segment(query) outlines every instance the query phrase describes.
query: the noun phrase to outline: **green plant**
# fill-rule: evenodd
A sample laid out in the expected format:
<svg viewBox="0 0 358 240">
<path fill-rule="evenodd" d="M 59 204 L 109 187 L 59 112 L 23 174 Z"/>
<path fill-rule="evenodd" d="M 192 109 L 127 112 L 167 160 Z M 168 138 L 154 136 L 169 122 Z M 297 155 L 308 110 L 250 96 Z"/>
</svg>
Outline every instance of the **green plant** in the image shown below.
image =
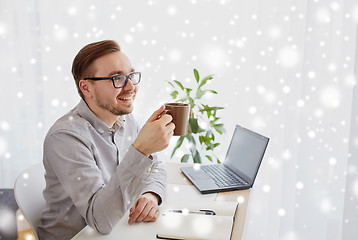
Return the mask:
<svg viewBox="0 0 358 240">
<path fill-rule="evenodd" d="M 217 116 L 217 111 L 223 109 L 223 107 L 217 106 L 209 106 L 208 104 L 204 104 L 202 98 L 206 93 L 218 94 L 215 90 L 203 89 L 204 85 L 209 81 L 213 79 L 213 74 L 206 76 L 200 80 L 199 72 L 195 69 L 194 70 L 195 84 L 197 85 L 193 88 L 185 87 L 182 82 L 175 80 L 171 81 L 167 81 L 173 89 L 170 95 L 175 101 L 189 104 L 191 109 L 189 121 L 189 127 L 188 132 L 186 135 L 179 137 L 170 157 L 172 158 L 177 150 L 181 147 L 184 141 L 188 141 L 189 145 L 190 153 L 184 154 L 181 159 L 181 162 L 187 162 L 191 157 L 194 163 L 202 163 L 202 158 L 206 158 L 210 161 L 217 160 L 215 161 L 220 162 L 214 151 L 221 143 L 216 142 L 216 134 L 223 134 L 224 126 L 220 121 L 220 117 Z M 203 127 L 204 125 L 208 127 Z"/>
</svg>

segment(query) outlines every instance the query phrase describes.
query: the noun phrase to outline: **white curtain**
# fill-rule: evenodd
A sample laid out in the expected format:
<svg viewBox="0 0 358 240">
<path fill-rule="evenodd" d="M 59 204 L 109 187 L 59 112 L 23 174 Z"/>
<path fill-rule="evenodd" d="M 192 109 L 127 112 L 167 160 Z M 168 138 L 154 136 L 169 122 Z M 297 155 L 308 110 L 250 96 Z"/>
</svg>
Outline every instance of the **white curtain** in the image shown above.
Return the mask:
<svg viewBox="0 0 358 240">
<path fill-rule="evenodd" d="M 114 39 L 119 43 L 137 70 L 142 72 L 143 76 L 134 111 L 140 123 L 144 123 L 149 115 L 164 102 L 170 101 L 168 84 L 164 80 L 178 79 L 190 85 L 194 80 L 192 69 L 197 68 L 202 75 L 216 74 L 209 87 L 218 91 L 219 96 L 207 96 L 205 100 L 210 104 L 226 107 L 220 113 L 227 132 L 219 138 L 222 144 L 217 154 L 223 159 L 235 125 L 239 124 L 267 136 L 271 139 L 263 162 L 250 196 L 244 231 L 243 239 L 356 239 L 358 222 L 358 163 L 358 125 L 357 56 L 357 44 L 358 2 L 354 0 L 258 0 L 246 1 L 222 0 L 160 1 L 156 0 L 140 1 L 89 1 L 1 0 L 0 5 L 0 70 L 1 75 L 0 96 L 0 188 L 12 187 L 17 176 L 23 169 L 42 160 L 42 145 L 46 132 L 55 120 L 75 106 L 79 100 L 70 70 L 73 58 L 80 48 L 88 43 L 105 39 Z M 178 161 L 178 156 L 173 160 L 168 159 L 176 139 L 173 139 L 170 147 L 159 155 L 166 161 Z"/>
</svg>

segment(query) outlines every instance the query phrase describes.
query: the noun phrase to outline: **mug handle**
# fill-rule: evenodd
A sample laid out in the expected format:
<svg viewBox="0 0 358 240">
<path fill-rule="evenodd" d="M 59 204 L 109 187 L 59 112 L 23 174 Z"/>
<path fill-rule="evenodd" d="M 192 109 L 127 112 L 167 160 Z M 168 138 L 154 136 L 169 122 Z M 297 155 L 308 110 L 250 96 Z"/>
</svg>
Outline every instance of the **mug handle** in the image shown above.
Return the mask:
<svg viewBox="0 0 358 240">
<path fill-rule="evenodd" d="M 170 110 L 164 110 L 158 117 L 158 119 L 162 117 L 163 115 L 168 114 L 170 115 Z"/>
</svg>

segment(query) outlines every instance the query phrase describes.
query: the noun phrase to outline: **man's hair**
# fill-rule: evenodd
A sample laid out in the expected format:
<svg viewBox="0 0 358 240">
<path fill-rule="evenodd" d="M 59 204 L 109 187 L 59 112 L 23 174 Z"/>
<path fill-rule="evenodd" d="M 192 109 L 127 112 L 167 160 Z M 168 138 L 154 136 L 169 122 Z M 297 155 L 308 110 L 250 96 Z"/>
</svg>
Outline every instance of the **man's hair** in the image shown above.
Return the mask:
<svg viewBox="0 0 358 240">
<path fill-rule="evenodd" d="M 78 92 L 82 99 L 84 99 L 83 93 L 80 89 L 79 85 L 79 81 L 87 77 L 93 77 L 94 71 L 92 67 L 92 63 L 98 58 L 104 55 L 114 52 L 120 52 L 120 47 L 115 41 L 111 40 L 105 40 L 103 41 L 95 42 L 87 45 L 82 48 L 77 54 L 73 61 L 72 66 L 72 74 L 74 78 Z"/>
</svg>

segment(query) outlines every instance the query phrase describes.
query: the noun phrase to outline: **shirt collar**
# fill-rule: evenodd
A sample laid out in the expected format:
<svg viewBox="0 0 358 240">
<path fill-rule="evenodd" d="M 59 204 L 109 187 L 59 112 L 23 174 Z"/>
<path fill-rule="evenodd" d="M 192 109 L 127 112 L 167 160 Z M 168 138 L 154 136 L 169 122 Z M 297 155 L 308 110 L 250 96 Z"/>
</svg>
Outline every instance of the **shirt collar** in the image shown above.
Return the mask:
<svg viewBox="0 0 358 240">
<path fill-rule="evenodd" d="M 108 132 L 116 132 L 119 128 L 123 126 L 125 121 L 124 120 L 122 116 L 118 116 L 117 120 L 112 127 L 108 127 L 108 125 L 106 124 L 93 113 L 83 99 L 81 99 L 79 104 L 77 105 L 77 109 L 80 116 L 87 120 L 96 130 L 97 131 L 102 134 Z"/>
</svg>

